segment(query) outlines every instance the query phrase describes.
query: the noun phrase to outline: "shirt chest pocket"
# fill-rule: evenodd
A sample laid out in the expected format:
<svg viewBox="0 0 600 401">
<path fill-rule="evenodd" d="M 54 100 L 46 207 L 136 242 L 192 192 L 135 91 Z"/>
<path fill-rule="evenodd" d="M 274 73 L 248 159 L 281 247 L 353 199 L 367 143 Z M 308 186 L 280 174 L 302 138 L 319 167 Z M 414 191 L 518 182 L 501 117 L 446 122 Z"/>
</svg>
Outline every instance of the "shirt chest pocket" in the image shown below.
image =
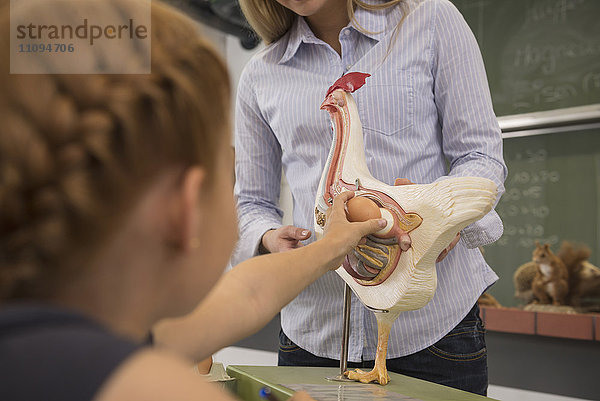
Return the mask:
<svg viewBox="0 0 600 401">
<path fill-rule="evenodd" d="M 387 70 L 389 71 L 378 71 L 368 78 L 366 83 L 357 93 L 357 101 L 363 129 L 366 133 L 371 132 L 388 136 L 399 134 L 413 125 L 414 115 L 414 100 L 413 77 L 410 71 Z"/>
</svg>

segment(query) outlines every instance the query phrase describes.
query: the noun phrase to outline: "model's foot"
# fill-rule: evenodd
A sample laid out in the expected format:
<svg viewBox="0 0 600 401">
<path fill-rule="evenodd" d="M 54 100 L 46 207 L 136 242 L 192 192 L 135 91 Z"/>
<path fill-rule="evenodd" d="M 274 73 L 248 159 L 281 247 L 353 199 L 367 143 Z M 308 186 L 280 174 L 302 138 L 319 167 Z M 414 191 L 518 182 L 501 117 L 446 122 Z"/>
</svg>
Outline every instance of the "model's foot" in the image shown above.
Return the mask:
<svg viewBox="0 0 600 401">
<path fill-rule="evenodd" d="M 347 371 L 344 373 L 349 379 L 365 383 L 377 382 L 382 385 L 386 385 L 390 379 L 385 366 L 383 368 L 379 368 L 376 366 L 373 370 L 369 372 L 365 372 L 359 369 L 355 369 L 354 371 Z"/>
</svg>

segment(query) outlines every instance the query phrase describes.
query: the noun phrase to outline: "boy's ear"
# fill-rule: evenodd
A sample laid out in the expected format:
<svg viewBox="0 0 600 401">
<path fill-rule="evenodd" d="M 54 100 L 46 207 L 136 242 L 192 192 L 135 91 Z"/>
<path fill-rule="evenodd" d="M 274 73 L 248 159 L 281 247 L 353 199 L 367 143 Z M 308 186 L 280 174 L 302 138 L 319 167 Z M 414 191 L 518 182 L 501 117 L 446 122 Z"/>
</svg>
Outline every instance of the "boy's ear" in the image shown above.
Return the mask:
<svg viewBox="0 0 600 401">
<path fill-rule="evenodd" d="M 200 198 L 205 186 L 206 177 L 206 173 L 204 169 L 197 166 L 189 168 L 185 171 L 176 191 L 175 202 L 174 206 L 176 210 L 172 224 L 178 248 L 184 251 L 188 251 L 195 246 L 194 242 L 198 234 L 201 221 L 201 211 L 199 207 Z"/>
</svg>

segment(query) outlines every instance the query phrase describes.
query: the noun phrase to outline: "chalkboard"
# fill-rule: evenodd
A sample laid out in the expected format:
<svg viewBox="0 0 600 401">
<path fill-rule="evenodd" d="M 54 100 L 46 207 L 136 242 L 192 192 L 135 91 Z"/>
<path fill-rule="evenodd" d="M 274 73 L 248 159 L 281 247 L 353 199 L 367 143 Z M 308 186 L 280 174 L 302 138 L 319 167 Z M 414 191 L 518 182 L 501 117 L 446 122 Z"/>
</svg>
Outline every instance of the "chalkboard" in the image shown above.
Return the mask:
<svg viewBox="0 0 600 401">
<path fill-rule="evenodd" d="M 504 235 L 495 243 L 484 248 L 484 257 L 501 278 L 490 291 L 504 306 L 515 306 L 519 303 L 514 298 L 513 273 L 521 264 L 530 261 L 535 240 L 550 243 L 556 252 L 562 241 L 566 240 L 588 245 L 592 251 L 590 262 L 598 266 L 600 250 L 600 124 L 596 124 L 596 128 L 576 131 L 568 131 L 551 134 L 504 139 L 504 157 L 510 173 L 505 183 L 506 191 L 496 208 L 503 221 L 505 228 Z"/>
<path fill-rule="evenodd" d="M 533 112 L 600 103 L 600 1 L 596 0 L 452 0 L 465 18 L 476 36 L 484 58 L 495 110 L 498 116 Z"/>
</svg>

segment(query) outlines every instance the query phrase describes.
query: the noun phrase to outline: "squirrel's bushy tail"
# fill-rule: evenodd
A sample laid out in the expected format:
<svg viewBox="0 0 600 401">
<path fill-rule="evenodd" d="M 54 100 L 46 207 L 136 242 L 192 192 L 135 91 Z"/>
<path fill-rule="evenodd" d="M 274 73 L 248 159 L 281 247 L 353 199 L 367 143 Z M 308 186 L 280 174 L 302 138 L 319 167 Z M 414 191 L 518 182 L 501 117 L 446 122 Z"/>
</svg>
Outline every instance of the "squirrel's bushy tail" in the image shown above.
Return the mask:
<svg viewBox="0 0 600 401">
<path fill-rule="evenodd" d="M 590 249 L 586 245 L 580 246 L 576 246 L 571 243 L 567 241 L 563 241 L 563 242 L 557 256 L 560 257 L 565 264 L 568 270 L 570 276 L 578 273 L 582 268 L 582 263 L 590 257 L 591 253 Z"/>
</svg>

